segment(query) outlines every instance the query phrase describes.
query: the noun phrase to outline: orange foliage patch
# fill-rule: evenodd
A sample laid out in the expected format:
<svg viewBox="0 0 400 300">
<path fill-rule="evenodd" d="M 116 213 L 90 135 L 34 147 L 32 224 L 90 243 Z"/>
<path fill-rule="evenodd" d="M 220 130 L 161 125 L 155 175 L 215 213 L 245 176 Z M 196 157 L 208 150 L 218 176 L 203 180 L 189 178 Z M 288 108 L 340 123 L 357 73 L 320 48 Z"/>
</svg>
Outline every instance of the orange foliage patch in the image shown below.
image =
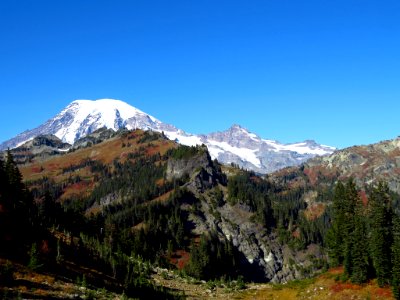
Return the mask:
<svg viewBox="0 0 400 300">
<path fill-rule="evenodd" d="M 311 169 L 304 169 L 304 174 L 308 177 L 311 184 L 313 185 L 317 182 L 318 174 L 314 169 L 310 168 Z"/>
<path fill-rule="evenodd" d="M 48 254 L 50 251 L 48 240 L 43 240 L 41 243 L 40 248 L 40 252 L 44 254 Z"/>
<path fill-rule="evenodd" d="M 307 220 L 314 220 L 318 218 L 325 212 L 326 204 L 324 203 L 312 203 L 311 205 L 307 207 L 307 209 L 304 213 L 305 216 Z"/>
<path fill-rule="evenodd" d="M 337 293 L 341 292 L 345 290 L 360 290 L 362 287 L 359 285 L 348 283 L 336 283 L 330 287 L 330 290 L 335 293 Z"/>
<path fill-rule="evenodd" d="M 400 156 L 400 150 L 399 148 L 395 148 L 394 150 L 389 153 L 389 155 L 391 158 L 395 158 Z"/>
<path fill-rule="evenodd" d="M 60 165 L 56 163 L 50 163 L 48 164 L 48 168 L 50 171 L 54 171 L 59 169 L 60 167 Z"/>
<path fill-rule="evenodd" d="M 156 183 L 157 186 L 162 186 L 166 183 L 165 182 L 164 178 L 161 178 L 157 180 Z"/>
<path fill-rule="evenodd" d="M 176 266 L 179 270 L 182 270 L 188 263 L 190 259 L 190 253 L 183 250 L 177 250 L 176 253 L 175 251 L 171 257 L 170 262 Z"/>
<path fill-rule="evenodd" d="M 148 147 L 146 151 L 146 154 L 149 156 L 151 156 L 159 152 L 159 147 L 157 144 L 156 146 Z"/>
<path fill-rule="evenodd" d="M 61 197 L 61 199 L 65 199 L 72 196 L 82 196 L 89 193 L 92 189 L 94 185 L 92 182 L 82 181 L 81 182 L 75 183 L 71 185 L 70 185 L 64 189 L 64 193 Z"/>
<path fill-rule="evenodd" d="M 361 199 L 364 206 L 367 206 L 368 202 L 368 198 L 365 191 L 362 190 L 358 192 L 359 196 Z"/>
<path fill-rule="evenodd" d="M 90 208 L 85 212 L 85 216 L 90 217 L 88 216 L 95 215 L 96 215 L 102 211 L 102 207 L 100 206 L 95 206 Z"/>
<path fill-rule="evenodd" d="M 150 156 L 156 154 L 156 153 L 160 153 L 162 155 L 169 149 L 176 147 L 176 145 L 171 141 L 161 141 L 154 142 L 154 141 L 150 143 L 154 146 L 152 146 L 147 148 L 146 150 L 146 154 Z"/>
<path fill-rule="evenodd" d="M 300 237 L 300 230 L 298 227 L 292 234 L 293 237 L 299 239 Z"/>
<path fill-rule="evenodd" d="M 343 266 L 339 266 L 341 267 L 331 268 L 329 271 L 330 274 L 335 274 L 333 275 L 341 274 L 345 271 L 344 270 Z"/>
<path fill-rule="evenodd" d="M 146 205 L 148 205 L 152 204 L 156 202 L 163 202 L 169 199 L 170 196 L 173 191 L 173 190 L 166 192 L 165 194 L 161 195 L 158 197 L 150 201 L 146 202 Z"/>
<path fill-rule="evenodd" d="M 385 298 L 392 298 L 393 296 L 393 295 L 392 291 L 388 288 L 378 288 L 380 287 L 373 289 L 372 292 L 374 295 Z"/>
<path fill-rule="evenodd" d="M 126 159 L 128 155 L 128 152 L 123 152 L 120 154 L 120 158 L 122 159 Z"/>
<path fill-rule="evenodd" d="M 35 166 L 31 168 L 31 172 L 34 173 L 41 173 L 42 171 L 41 167 L 37 166 Z"/>
</svg>

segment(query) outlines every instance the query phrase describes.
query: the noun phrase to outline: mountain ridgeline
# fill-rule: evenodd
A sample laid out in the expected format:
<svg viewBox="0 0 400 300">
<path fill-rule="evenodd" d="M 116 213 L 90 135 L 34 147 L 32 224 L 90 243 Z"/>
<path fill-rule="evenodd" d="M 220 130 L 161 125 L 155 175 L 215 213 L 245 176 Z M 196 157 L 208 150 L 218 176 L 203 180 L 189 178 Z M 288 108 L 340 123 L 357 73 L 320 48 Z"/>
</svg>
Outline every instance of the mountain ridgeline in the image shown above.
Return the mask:
<svg viewBox="0 0 400 300">
<path fill-rule="evenodd" d="M 205 135 L 196 135 L 187 133 L 173 126 L 162 122 L 157 119 L 122 101 L 109 99 L 101 99 L 96 101 L 86 100 L 75 100 L 57 115 L 35 129 L 28 130 L 7 141 L 0 144 L 0 150 L 17 147 L 39 136 L 55 135 L 64 143 L 72 144 L 101 128 L 105 128 L 115 131 L 125 128 L 129 130 L 138 129 L 162 132 L 170 139 L 184 145 L 191 146 L 206 144 L 213 159 L 217 159 L 222 163 L 228 164 L 233 163 L 242 167 L 262 174 L 271 172 L 284 167 L 298 165 L 312 157 L 329 154 L 333 152 L 335 148 L 318 144 L 312 140 L 290 144 L 283 144 L 276 141 L 263 139 L 238 125 L 234 125 L 226 131 L 213 133 Z"/>
</svg>

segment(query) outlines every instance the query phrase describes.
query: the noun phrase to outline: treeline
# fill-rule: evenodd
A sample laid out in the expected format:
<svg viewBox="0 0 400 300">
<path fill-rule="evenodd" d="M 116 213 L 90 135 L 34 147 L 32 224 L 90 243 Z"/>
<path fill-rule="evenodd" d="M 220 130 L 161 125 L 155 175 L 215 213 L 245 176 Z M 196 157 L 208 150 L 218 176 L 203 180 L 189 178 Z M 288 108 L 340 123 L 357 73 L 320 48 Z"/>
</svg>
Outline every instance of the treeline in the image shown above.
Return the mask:
<svg viewBox="0 0 400 300">
<path fill-rule="evenodd" d="M 55 197 L 61 195 L 61 187 L 57 185 L 50 179 L 44 178 L 35 182 L 39 187 L 30 192 L 22 181 L 22 176 L 16 164 L 10 151 L 8 151 L 6 162 L 0 161 L 0 240 L 3 242 L 0 251 L 7 255 L 14 254 L 18 257 L 25 259 L 26 250 L 30 248 L 32 244 L 43 238 L 47 239 L 48 228 L 57 227 L 62 230 L 68 230 L 85 226 L 86 222 L 82 214 L 64 208 L 60 203 L 55 201 Z"/>
<path fill-rule="evenodd" d="M 180 145 L 176 148 L 174 148 L 170 149 L 166 152 L 165 157 L 169 157 L 175 159 L 187 159 L 193 156 L 202 152 L 207 151 L 207 147 L 206 149 L 205 146 L 190 146 Z"/>
<path fill-rule="evenodd" d="M 80 162 L 80 163 L 73 165 L 72 164 L 69 166 L 62 169 L 62 173 L 74 172 L 75 171 L 86 167 L 89 166 L 91 167 L 91 171 L 93 172 L 97 171 L 103 167 L 103 165 L 99 162 L 95 160 L 87 159 L 85 159 Z"/>
<path fill-rule="evenodd" d="M 0 239 L 1 243 L 0 252 L 13 255 L 20 255 L 26 246 L 24 240 L 30 240 L 34 232 L 36 209 L 32 196 L 26 188 L 22 181 L 22 176 L 16 164 L 10 151 L 8 150 L 5 163 L 0 157 Z"/>
<path fill-rule="evenodd" d="M 333 266 L 343 264 L 344 268 L 344 280 L 348 279 L 356 283 L 363 283 L 375 277 L 379 286 L 391 285 L 396 299 L 400 299 L 400 218 L 393 209 L 393 200 L 387 184 L 382 182 L 372 188 L 368 202 L 362 201 L 356 188 L 354 181 L 350 180 L 345 184 L 340 182 L 336 185 L 333 202 L 332 225 L 327 236 L 327 244 L 329 248 L 330 262 Z"/>
</svg>

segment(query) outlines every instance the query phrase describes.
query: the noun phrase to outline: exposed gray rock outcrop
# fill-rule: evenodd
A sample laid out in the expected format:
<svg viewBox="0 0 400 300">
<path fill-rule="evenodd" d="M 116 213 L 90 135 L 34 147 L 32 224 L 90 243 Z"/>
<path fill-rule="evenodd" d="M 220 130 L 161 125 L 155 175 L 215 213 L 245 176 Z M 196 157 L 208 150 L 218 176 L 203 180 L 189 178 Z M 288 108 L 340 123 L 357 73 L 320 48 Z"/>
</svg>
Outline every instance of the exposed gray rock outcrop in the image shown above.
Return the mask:
<svg viewBox="0 0 400 300">
<path fill-rule="evenodd" d="M 89 135 L 83 137 L 78 140 L 74 143 L 73 148 L 76 149 L 82 148 L 96 144 L 97 144 L 112 137 L 116 135 L 116 133 L 114 130 L 104 127 L 95 131 Z"/>
<path fill-rule="evenodd" d="M 50 156 L 64 153 L 70 149 L 71 145 L 67 143 L 62 142 L 59 138 L 53 135 L 39 135 L 20 146 L 11 150 L 11 152 L 16 162 L 19 164 L 31 162 L 33 159 L 38 157 L 42 158 L 46 158 Z"/>
<path fill-rule="evenodd" d="M 167 180 L 179 179 L 185 176 L 192 177 L 187 186 L 192 191 L 203 191 L 212 187 L 219 183 L 223 184 L 226 183 L 226 177 L 221 172 L 219 168 L 211 159 L 206 147 L 202 146 L 198 152 L 194 155 L 178 159 L 170 158 L 167 164 Z"/>
<path fill-rule="evenodd" d="M 340 174 L 341 179 L 352 177 L 359 186 L 363 188 L 365 184 L 373 184 L 383 180 L 387 182 L 391 190 L 400 194 L 400 137 L 392 140 L 383 141 L 379 143 L 365 146 L 356 146 L 340 150 L 328 156 L 315 158 L 308 161 L 304 166 L 308 168 L 316 168 L 330 172 L 334 171 Z"/>
<path fill-rule="evenodd" d="M 286 245 L 280 244 L 275 234 L 268 232 L 265 228 L 250 221 L 252 214 L 244 210 L 238 205 L 233 206 L 226 204 L 221 207 L 216 208 L 217 213 L 212 213 L 208 201 L 203 201 L 201 211 L 204 211 L 204 217 L 195 216 L 191 216 L 191 221 L 197 226 L 193 233 L 200 234 L 206 231 L 217 231 L 220 235 L 222 239 L 224 237 L 233 242 L 233 244 L 243 256 L 242 263 L 242 269 L 245 270 L 246 277 L 254 281 L 266 282 L 284 283 L 291 280 L 304 278 L 305 274 L 301 271 L 308 267 L 312 268 L 312 263 L 309 258 L 310 256 L 318 258 L 324 257 L 317 245 L 312 245 L 303 251 L 296 251 L 291 249 Z"/>
<path fill-rule="evenodd" d="M 201 199 L 199 209 L 196 213 L 192 212 L 191 207 L 185 204 L 181 208 L 189 212 L 189 221 L 194 224 L 193 233 L 199 235 L 209 232 L 216 232 L 222 240 L 226 238 L 232 242 L 242 256 L 241 267 L 247 278 L 254 281 L 283 283 L 295 279 L 299 279 L 305 276 L 303 270 L 308 267 L 313 268 L 309 256 L 319 258 L 323 257 L 319 246 L 312 245 L 303 251 L 296 251 L 279 242 L 277 236 L 252 220 L 253 213 L 247 205 L 241 204 L 232 205 L 222 200 L 221 205 L 215 204 L 214 193 L 216 188 L 224 190 L 224 186 L 218 184 L 226 182 L 220 178 L 225 178 L 212 162 L 206 151 L 189 159 L 173 160 L 168 161 L 168 178 L 179 178 L 186 175 L 191 177 L 185 187 L 195 195 L 197 199 Z"/>
</svg>

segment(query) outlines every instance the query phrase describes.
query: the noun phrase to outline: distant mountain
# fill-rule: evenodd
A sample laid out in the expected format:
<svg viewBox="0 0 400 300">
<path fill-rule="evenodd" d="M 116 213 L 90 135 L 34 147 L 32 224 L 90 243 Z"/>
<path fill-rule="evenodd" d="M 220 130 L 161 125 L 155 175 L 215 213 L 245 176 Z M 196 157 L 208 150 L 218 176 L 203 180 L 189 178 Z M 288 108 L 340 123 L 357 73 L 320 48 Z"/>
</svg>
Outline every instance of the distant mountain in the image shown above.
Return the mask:
<svg viewBox="0 0 400 300">
<path fill-rule="evenodd" d="M 319 172 L 322 175 L 328 175 L 334 173 L 340 174 L 340 178 L 344 179 L 352 177 L 360 187 L 367 185 L 376 183 L 382 180 L 386 181 L 392 191 L 400 194 L 400 137 L 390 140 L 382 141 L 375 144 L 359 146 L 355 146 L 340 150 L 330 156 L 314 158 L 304 165 L 313 173 Z"/>
<path fill-rule="evenodd" d="M 98 100 L 75 100 L 57 115 L 38 127 L 24 132 L 11 139 L 0 144 L 0 150 L 17 147 L 40 135 L 56 135 L 62 142 L 71 144 L 101 128 L 105 127 L 116 131 L 121 128 L 151 130 L 163 133 L 169 138 L 185 145 L 194 145 L 205 144 L 209 149 L 212 158 L 226 164 L 233 163 L 245 168 L 261 173 L 268 173 L 284 167 L 298 165 L 317 155 L 324 155 L 332 153 L 336 148 L 320 145 L 313 141 L 307 141 L 291 144 L 282 144 L 276 141 L 263 139 L 238 125 L 234 125 L 226 131 L 202 135 L 189 134 L 169 124 L 164 123 L 134 107 L 120 100 L 106 99 Z"/>
<path fill-rule="evenodd" d="M 309 159 L 318 155 L 325 155 L 333 152 L 335 148 L 318 144 L 314 141 L 308 140 L 300 143 L 286 144 L 282 144 L 276 141 L 263 139 L 238 125 L 234 125 L 226 131 L 220 132 L 212 133 L 202 137 L 202 141 L 208 146 L 211 156 L 216 158 L 223 163 L 232 162 L 247 169 L 253 170 L 262 173 L 269 173 L 285 167 L 298 165 Z"/>
<path fill-rule="evenodd" d="M 400 137 L 394 139 L 382 141 L 378 143 L 367 145 L 354 146 L 339 150 L 330 155 L 312 158 L 300 166 L 296 166 L 280 170 L 271 174 L 271 178 L 275 178 L 274 182 L 280 182 L 290 186 L 308 185 L 308 188 L 317 186 L 317 190 L 324 186 L 330 186 L 339 180 L 344 181 L 352 178 L 360 190 L 367 190 L 368 186 L 375 185 L 381 181 L 387 182 L 390 190 L 400 195 Z"/>
<path fill-rule="evenodd" d="M 124 127 L 128 129 L 149 129 L 159 131 L 166 130 L 173 131 L 178 130 L 174 127 L 163 123 L 151 116 L 133 107 L 122 101 L 107 99 L 101 99 L 96 101 L 86 100 L 78 100 L 74 101 L 58 114 L 54 117 L 38 127 L 32 130 L 28 130 L 5 142 L 0 145 L 0 149 L 14 148 L 39 135 L 51 134 L 56 136 L 66 143 L 72 144 L 79 139 L 103 127 L 110 128 L 114 130 Z"/>
</svg>

